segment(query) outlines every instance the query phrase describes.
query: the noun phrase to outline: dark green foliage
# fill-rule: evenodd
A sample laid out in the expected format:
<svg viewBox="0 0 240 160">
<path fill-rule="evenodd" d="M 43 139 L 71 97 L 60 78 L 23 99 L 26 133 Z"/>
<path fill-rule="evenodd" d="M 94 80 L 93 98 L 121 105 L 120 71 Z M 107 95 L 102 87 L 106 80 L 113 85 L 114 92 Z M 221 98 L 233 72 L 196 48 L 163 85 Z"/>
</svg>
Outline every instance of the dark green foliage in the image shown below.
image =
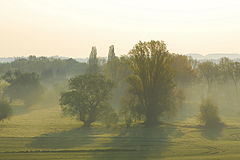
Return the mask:
<svg viewBox="0 0 240 160">
<path fill-rule="evenodd" d="M 9 85 L 6 89 L 6 95 L 12 100 L 16 99 L 20 99 L 23 100 L 26 106 L 29 106 L 35 103 L 40 97 L 43 91 L 43 89 L 41 85 L 39 80 L 39 76 L 35 73 L 23 73 L 19 71 L 15 71 L 14 73 L 10 72 L 7 72 L 4 76 L 3 74 L 3 79 L 9 83 Z"/>
<path fill-rule="evenodd" d="M 81 75 L 76 77 L 69 80 L 69 91 L 67 91 L 61 94 L 60 103 L 62 107 L 63 112 L 70 115 L 76 117 L 85 124 L 83 125 L 89 127 L 91 124 L 97 120 L 102 117 L 102 115 L 105 111 L 109 107 L 107 101 L 109 99 L 111 90 L 113 86 L 112 82 L 101 75 L 96 75 L 88 74 L 86 75 Z"/>
<path fill-rule="evenodd" d="M 0 121 L 2 121 L 10 116 L 11 116 L 12 112 L 12 110 L 8 102 L 3 100 L 0 100 Z"/>
<path fill-rule="evenodd" d="M 130 93 L 132 98 L 128 102 L 130 105 L 130 111 L 133 111 L 139 117 L 143 119 L 146 126 L 154 126 L 158 124 L 158 119 L 161 115 L 174 109 L 175 107 L 175 86 L 173 81 L 174 77 L 174 73 L 171 69 L 172 61 L 172 57 L 167 50 L 166 46 L 164 42 L 156 41 L 152 41 L 148 42 L 140 42 L 134 46 L 134 48 L 129 52 L 130 62 L 131 69 L 133 73 L 132 75 L 128 77 L 129 91 L 129 95 Z"/>
<path fill-rule="evenodd" d="M 110 127 L 115 127 L 117 124 L 119 120 L 119 116 L 118 115 L 113 108 L 109 107 L 103 110 L 105 111 L 102 113 L 101 119 L 100 119 L 103 124 L 105 124 L 105 126 L 109 128 Z"/>
<path fill-rule="evenodd" d="M 218 114 L 218 106 L 213 103 L 210 99 L 205 99 L 203 100 L 202 101 L 202 102 L 200 106 L 200 120 L 202 124 L 206 127 L 218 127 L 224 124 L 222 123 L 220 118 Z"/>
</svg>

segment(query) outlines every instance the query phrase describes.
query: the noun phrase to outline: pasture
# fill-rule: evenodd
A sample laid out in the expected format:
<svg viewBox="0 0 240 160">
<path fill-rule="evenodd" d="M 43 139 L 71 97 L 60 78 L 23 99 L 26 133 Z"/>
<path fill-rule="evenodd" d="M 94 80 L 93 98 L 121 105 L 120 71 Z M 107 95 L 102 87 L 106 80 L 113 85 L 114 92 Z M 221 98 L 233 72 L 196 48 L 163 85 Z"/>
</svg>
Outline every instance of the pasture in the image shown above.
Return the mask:
<svg viewBox="0 0 240 160">
<path fill-rule="evenodd" d="M 48 108 L 34 107 L 34 109 L 14 108 L 16 113 L 11 118 L 0 125 L 0 160 L 26 160 L 30 159 L 39 160 L 68 159 L 66 160 L 85 159 L 110 159 L 148 159 L 179 160 L 177 159 L 190 160 L 240 160 L 240 118 L 231 116 L 231 118 L 226 116 L 222 119 L 227 123 L 227 127 L 216 129 L 205 129 L 199 126 L 196 120 L 196 117 L 193 113 L 188 119 L 178 118 L 173 122 L 166 124 L 162 124 L 155 128 L 147 128 L 137 125 L 131 128 L 127 128 L 120 126 L 113 128 L 105 128 L 97 124 L 90 128 L 81 127 L 82 123 L 72 119 L 61 116 L 60 106 Z"/>
</svg>

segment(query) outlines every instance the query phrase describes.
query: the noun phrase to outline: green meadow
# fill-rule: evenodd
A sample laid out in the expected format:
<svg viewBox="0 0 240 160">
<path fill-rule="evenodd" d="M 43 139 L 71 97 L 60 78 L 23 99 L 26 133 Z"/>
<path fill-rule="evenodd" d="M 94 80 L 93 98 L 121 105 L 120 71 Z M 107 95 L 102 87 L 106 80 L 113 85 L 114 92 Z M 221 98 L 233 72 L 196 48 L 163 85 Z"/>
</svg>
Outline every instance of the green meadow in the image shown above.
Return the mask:
<svg viewBox="0 0 240 160">
<path fill-rule="evenodd" d="M 147 128 L 139 125 L 129 128 L 119 126 L 114 128 L 105 128 L 96 123 L 92 128 L 87 128 L 81 127 L 82 123 L 70 118 L 63 117 L 61 113 L 60 107 L 43 108 L 35 106 L 33 109 L 25 109 L 22 107 L 14 107 L 18 114 L 16 114 L 0 125 L 0 160 L 26 160 L 30 159 L 39 160 L 68 159 L 66 160 L 85 159 L 137 159 L 150 159 L 177 160 L 181 159 L 192 160 L 240 160 L 240 155 L 239 151 L 240 145 L 240 118 L 231 116 L 232 118 L 225 116 L 222 117 L 226 124 L 226 127 L 215 129 L 206 129 L 199 126 L 197 120 L 196 115 L 192 114 L 186 119 L 178 116 L 175 121 L 167 124 L 162 124 L 155 128 Z"/>
</svg>

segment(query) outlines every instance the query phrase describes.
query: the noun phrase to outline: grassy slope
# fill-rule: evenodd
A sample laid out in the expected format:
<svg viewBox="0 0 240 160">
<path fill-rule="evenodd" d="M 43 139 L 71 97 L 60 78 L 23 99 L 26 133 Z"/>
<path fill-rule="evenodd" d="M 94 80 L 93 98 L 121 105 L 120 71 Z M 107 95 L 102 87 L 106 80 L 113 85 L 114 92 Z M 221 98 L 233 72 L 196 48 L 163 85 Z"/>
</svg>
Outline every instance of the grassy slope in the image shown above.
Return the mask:
<svg viewBox="0 0 240 160">
<path fill-rule="evenodd" d="M 123 129 L 119 128 L 113 129 L 104 129 L 97 126 L 91 129 L 80 128 L 81 123 L 70 119 L 61 117 L 59 107 L 50 108 L 37 109 L 14 116 L 11 119 L 0 126 L 0 160 L 19 160 L 34 159 L 38 160 L 47 159 L 122 159 L 154 159 L 175 160 L 179 159 L 194 160 L 240 160 L 240 155 L 239 151 L 240 145 L 240 124 L 234 119 L 229 119 L 225 118 L 228 123 L 228 127 L 216 130 L 208 130 L 197 127 L 194 118 L 190 118 L 180 123 L 176 123 L 172 125 L 162 125 L 158 128 L 153 129 L 147 128 L 137 128 Z"/>
</svg>

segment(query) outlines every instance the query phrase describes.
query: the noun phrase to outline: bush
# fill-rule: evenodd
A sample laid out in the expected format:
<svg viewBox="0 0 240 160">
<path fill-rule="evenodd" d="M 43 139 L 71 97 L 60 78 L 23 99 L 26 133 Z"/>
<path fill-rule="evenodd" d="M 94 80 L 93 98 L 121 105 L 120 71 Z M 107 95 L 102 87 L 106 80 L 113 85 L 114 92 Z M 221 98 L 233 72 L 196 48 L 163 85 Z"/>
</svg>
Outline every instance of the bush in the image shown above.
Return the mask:
<svg viewBox="0 0 240 160">
<path fill-rule="evenodd" d="M 8 102 L 4 101 L 0 101 L 0 121 L 2 121 L 7 118 L 12 114 L 12 110 Z"/>
<path fill-rule="evenodd" d="M 215 104 L 209 99 L 205 99 L 203 100 L 202 101 L 202 102 L 200 106 L 200 122 L 206 127 L 218 127 L 223 125 L 223 121 L 222 123 L 221 120 L 218 114 L 218 106 Z"/>
<path fill-rule="evenodd" d="M 101 120 L 104 125 L 108 128 L 115 127 L 117 124 L 119 120 L 119 116 L 118 115 L 113 108 L 109 107 L 107 107 L 103 113 L 101 117 Z"/>
</svg>

